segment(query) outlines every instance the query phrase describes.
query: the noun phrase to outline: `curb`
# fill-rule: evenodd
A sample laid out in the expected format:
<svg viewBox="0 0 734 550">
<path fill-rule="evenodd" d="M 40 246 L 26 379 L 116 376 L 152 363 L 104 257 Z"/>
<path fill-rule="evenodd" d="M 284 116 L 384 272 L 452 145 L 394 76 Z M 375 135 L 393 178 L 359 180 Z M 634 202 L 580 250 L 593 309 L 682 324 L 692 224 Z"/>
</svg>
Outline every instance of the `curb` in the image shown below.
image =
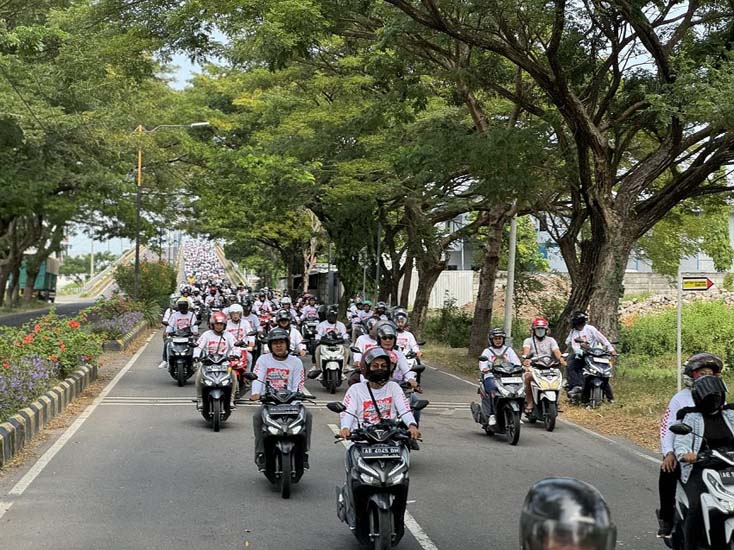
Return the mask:
<svg viewBox="0 0 734 550">
<path fill-rule="evenodd" d="M 130 343 L 146 330 L 150 328 L 147 322 L 143 320 L 136 325 L 132 330 L 120 339 L 107 341 L 103 343 L 103 352 L 117 352 L 126 350 Z"/>
<path fill-rule="evenodd" d="M 61 413 L 71 401 L 82 393 L 97 377 L 98 371 L 97 365 L 86 365 L 74 371 L 65 379 L 28 406 L 19 411 L 5 422 L 0 424 L 0 468 L 7 463 L 30 442 L 32 438 L 42 430 L 50 420 Z"/>
</svg>

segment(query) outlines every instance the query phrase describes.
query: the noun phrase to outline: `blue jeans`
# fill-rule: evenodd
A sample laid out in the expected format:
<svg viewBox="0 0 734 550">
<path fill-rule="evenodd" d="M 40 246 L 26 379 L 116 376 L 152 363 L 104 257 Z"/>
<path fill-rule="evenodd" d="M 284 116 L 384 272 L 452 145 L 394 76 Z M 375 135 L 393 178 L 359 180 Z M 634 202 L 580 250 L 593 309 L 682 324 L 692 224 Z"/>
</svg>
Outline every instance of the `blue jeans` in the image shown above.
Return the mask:
<svg viewBox="0 0 734 550">
<path fill-rule="evenodd" d="M 495 415 L 495 404 L 494 399 L 492 396 L 496 391 L 496 385 L 493 376 L 488 376 L 484 378 L 482 382 L 484 390 L 488 396 L 487 398 L 484 398 L 484 405 L 489 415 Z"/>
</svg>

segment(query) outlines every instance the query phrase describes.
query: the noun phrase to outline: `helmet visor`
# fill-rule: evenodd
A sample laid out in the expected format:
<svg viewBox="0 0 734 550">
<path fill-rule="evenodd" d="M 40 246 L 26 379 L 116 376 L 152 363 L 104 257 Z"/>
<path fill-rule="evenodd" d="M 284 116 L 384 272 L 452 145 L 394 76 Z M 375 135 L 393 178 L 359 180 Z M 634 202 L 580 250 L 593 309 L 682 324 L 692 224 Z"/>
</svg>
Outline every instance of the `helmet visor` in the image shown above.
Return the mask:
<svg viewBox="0 0 734 550">
<path fill-rule="evenodd" d="M 616 542 L 616 527 L 612 525 L 605 527 L 599 527 L 593 523 L 586 523 L 590 518 L 580 517 L 578 522 L 570 524 L 548 519 L 542 519 L 526 512 L 521 516 L 521 541 L 523 550 L 614 550 Z"/>
</svg>

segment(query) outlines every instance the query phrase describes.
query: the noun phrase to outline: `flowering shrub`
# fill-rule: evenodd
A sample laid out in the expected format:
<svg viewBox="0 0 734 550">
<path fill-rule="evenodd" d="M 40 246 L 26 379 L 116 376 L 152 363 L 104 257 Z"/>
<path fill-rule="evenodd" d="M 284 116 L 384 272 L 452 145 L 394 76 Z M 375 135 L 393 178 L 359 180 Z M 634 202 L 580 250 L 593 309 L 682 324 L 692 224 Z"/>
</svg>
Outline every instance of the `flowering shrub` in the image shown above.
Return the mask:
<svg viewBox="0 0 734 550">
<path fill-rule="evenodd" d="M 120 338 L 130 332 L 136 325 L 142 321 L 144 317 L 142 312 L 136 311 L 131 311 L 109 319 L 102 319 L 94 323 L 92 330 L 96 333 L 103 333 L 106 339 L 110 340 Z"/>
<path fill-rule="evenodd" d="M 0 422 L 4 422 L 8 418 L 46 392 L 54 384 L 57 374 L 57 364 L 47 359 L 44 359 L 37 355 L 31 355 L 15 360 L 4 360 L 0 368 Z"/>
<path fill-rule="evenodd" d="M 101 298 L 91 307 L 85 310 L 88 317 L 95 327 L 95 332 L 103 332 L 109 329 L 109 338 L 114 339 L 130 331 L 125 329 L 126 323 L 119 320 L 129 314 L 140 314 L 136 322 L 145 319 L 151 327 L 158 325 L 161 317 L 161 307 L 155 303 L 144 303 L 117 296 L 110 299 Z M 131 316 L 125 319 L 132 319 Z"/>
</svg>

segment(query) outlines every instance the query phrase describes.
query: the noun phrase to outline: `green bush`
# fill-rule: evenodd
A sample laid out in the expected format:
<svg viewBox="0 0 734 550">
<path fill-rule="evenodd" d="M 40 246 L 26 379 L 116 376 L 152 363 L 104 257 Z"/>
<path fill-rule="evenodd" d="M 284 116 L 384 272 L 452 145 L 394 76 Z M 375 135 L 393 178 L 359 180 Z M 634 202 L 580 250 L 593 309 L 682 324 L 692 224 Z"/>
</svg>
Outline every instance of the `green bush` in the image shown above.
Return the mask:
<svg viewBox="0 0 734 550">
<path fill-rule="evenodd" d="M 734 274 L 731 273 L 727 273 L 724 277 L 724 278 L 722 282 L 722 286 L 725 290 L 730 292 L 734 290 Z"/>
<path fill-rule="evenodd" d="M 683 306 L 682 319 L 682 348 L 684 356 L 703 351 L 709 351 L 725 357 L 734 340 L 734 310 L 722 301 L 699 301 Z M 622 352 L 644 356 L 662 356 L 676 351 L 676 310 L 672 309 L 661 313 L 638 317 L 621 329 Z"/>
<path fill-rule="evenodd" d="M 140 267 L 140 294 L 137 298 L 138 301 L 146 303 L 153 302 L 163 308 L 167 307 L 170 294 L 175 290 L 176 282 L 176 270 L 166 262 L 141 262 Z M 135 294 L 135 272 L 134 265 L 121 265 L 115 271 L 114 278 L 122 292 L 133 298 Z"/>
</svg>

